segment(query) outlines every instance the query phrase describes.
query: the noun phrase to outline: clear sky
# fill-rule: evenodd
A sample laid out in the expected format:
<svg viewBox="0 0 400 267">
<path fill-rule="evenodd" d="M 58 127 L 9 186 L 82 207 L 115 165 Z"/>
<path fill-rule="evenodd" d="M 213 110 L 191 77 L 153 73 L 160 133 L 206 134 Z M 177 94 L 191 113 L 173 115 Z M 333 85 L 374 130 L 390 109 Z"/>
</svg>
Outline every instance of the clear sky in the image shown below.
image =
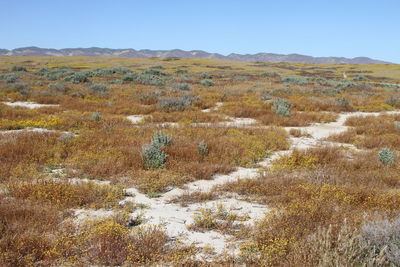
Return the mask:
<svg viewBox="0 0 400 267">
<path fill-rule="evenodd" d="M 48 48 L 93 47 L 148 49 L 167 49 L 202 50 L 224 54 L 268 52 L 275 53 L 296 53 L 317 56 L 341 56 L 348 57 L 365 56 L 393 62 L 400 63 L 400 0 L 254 0 L 241 1 L 235 0 L 194 1 L 186 0 L 130 0 L 0 0 L 0 48 L 10 49 L 28 46 L 36 46 Z"/>
</svg>

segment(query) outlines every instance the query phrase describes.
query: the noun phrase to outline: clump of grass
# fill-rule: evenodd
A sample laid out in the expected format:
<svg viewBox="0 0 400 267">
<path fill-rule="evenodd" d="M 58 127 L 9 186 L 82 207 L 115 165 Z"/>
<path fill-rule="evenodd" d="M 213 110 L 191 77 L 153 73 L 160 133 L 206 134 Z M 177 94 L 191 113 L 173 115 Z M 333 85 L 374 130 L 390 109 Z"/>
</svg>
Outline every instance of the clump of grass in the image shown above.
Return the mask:
<svg viewBox="0 0 400 267">
<path fill-rule="evenodd" d="M 214 192 L 194 192 L 192 193 L 185 193 L 170 200 L 171 203 L 179 203 L 183 206 L 187 206 L 187 205 L 195 203 L 204 202 L 217 199 L 217 194 Z"/>
<path fill-rule="evenodd" d="M 223 233 L 232 233 L 238 230 L 241 226 L 237 224 L 234 228 L 234 223 L 246 221 L 248 217 L 244 215 L 242 216 L 235 213 L 228 211 L 222 204 L 218 204 L 216 208 L 208 208 L 202 209 L 194 216 L 194 220 L 193 224 L 189 226 L 189 230 L 190 229 L 197 231 L 215 230 L 219 231 Z"/>
</svg>

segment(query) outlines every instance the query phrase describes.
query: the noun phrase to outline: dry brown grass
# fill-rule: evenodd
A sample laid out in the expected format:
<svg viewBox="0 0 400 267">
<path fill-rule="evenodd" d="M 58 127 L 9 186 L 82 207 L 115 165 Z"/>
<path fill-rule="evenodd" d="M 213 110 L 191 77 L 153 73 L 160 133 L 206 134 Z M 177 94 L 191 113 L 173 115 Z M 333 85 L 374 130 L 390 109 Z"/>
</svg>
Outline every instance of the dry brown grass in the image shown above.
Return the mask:
<svg viewBox="0 0 400 267">
<path fill-rule="evenodd" d="M 347 152 L 336 148 L 321 148 L 305 151 L 296 151 L 287 157 L 275 161 L 272 172 L 256 180 L 243 180 L 223 186 L 220 190 L 236 192 L 242 195 L 248 195 L 256 198 L 262 202 L 278 208 L 268 215 L 254 231 L 253 238 L 255 246 L 251 250 L 255 253 L 261 253 L 261 257 L 256 257 L 255 264 L 292 266 L 294 258 L 299 261 L 298 255 L 305 252 L 300 245 L 318 228 L 332 226 L 334 231 L 338 231 L 342 226 L 342 222 L 346 219 L 353 226 L 359 225 L 364 219 L 365 214 L 383 213 L 392 216 L 399 212 L 400 195 L 398 190 L 393 189 L 399 187 L 398 171 L 399 165 L 388 167 L 381 164 L 374 153 L 352 154 L 353 159 L 349 161 Z M 313 158 L 311 170 L 309 164 Z"/>
<path fill-rule="evenodd" d="M 393 115 L 389 116 L 385 115 L 379 116 L 355 117 L 351 117 L 344 123 L 352 128 L 345 132 L 331 137 L 328 139 L 335 141 L 353 144 L 360 148 L 375 149 L 386 147 L 398 150 L 400 149 L 400 130 L 396 128 L 395 121 L 400 119 L 400 115 Z"/>
</svg>

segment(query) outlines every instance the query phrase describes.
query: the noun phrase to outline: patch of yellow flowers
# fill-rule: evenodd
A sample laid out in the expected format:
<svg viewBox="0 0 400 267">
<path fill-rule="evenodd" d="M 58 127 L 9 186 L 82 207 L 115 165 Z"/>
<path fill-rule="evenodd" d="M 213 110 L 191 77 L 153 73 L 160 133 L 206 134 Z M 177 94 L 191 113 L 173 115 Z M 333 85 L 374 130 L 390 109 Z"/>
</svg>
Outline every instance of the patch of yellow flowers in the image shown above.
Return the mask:
<svg viewBox="0 0 400 267">
<path fill-rule="evenodd" d="M 55 128 L 63 122 L 63 119 L 62 119 L 58 117 L 45 117 L 47 118 L 42 118 L 26 120 L 22 120 L 16 121 L 5 119 L 0 119 L 0 129 L 5 130 L 11 130 L 22 129 L 30 127 L 37 128 L 44 128 L 51 129 Z"/>
</svg>

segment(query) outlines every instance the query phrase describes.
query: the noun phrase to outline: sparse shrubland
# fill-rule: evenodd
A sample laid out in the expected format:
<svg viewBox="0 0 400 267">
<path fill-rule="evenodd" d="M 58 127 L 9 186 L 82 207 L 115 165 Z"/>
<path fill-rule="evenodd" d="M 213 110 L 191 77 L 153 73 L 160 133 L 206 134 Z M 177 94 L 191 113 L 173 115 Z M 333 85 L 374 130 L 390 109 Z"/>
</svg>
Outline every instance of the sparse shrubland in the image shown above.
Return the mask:
<svg viewBox="0 0 400 267">
<path fill-rule="evenodd" d="M 349 117 L 345 123 L 348 129 L 327 138 L 332 146 L 323 141 L 317 143 L 305 128 L 291 128 L 288 135 L 281 127 L 305 127 L 318 123 L 335 122 L 345 112 L 374 112 L 393 111 L 399 108 L 400 68 L 396 65 L 315 65 L 282 63 L 226 62 L 210 59 L 52 58 L 1 57 L 0 76 L 0 266 L 157 266 L 172 265 L 195 266 L 209 265 L 290 266 L 399 266 L 399 236 L 400 196 L 399 192 L 400 114 Z M 197 235 L 208 233 L 223 235 L 240 248 L 240 255 L 221 257 L 169 234 L 164 227 L 148 226 L 145 215 L 151 208 L 148 203 L 135 203 L 138 193 L 158 203 L 187 211 L 197 205 L 197 213 L 190 225 L 181 224 Z M 250 223 L 242 209 L 219 206 L 208 208 L 202 203 L 224 200 L 237 198 L 266 208 L 267 214 L 261 214 L 259 224 Z M 210 190 L 190 190 L 189 182 L 199 187 L 234 171 L 238 178 Z M 259 161 L 278 151 L 290 149 L 290 142 L 298 147 L 268 162 L 269 166 L 257 165 Z M 180 187 L 183 193 L 170 199 L 162 198 Z M 311 140 L 319 147 L 303 150 L 299 148 Z M 26 102 L 54 105 L 30 109 Z M 100 214 L 86 220 L 78 212 Z M 199 256 L 200 252 L 209 256 L 209 263 Z M 246 171 L 253 174 L 253 179 L 247 179 Z M 124 189 L 136 188 L 134 195 Z"/>
</svg>

